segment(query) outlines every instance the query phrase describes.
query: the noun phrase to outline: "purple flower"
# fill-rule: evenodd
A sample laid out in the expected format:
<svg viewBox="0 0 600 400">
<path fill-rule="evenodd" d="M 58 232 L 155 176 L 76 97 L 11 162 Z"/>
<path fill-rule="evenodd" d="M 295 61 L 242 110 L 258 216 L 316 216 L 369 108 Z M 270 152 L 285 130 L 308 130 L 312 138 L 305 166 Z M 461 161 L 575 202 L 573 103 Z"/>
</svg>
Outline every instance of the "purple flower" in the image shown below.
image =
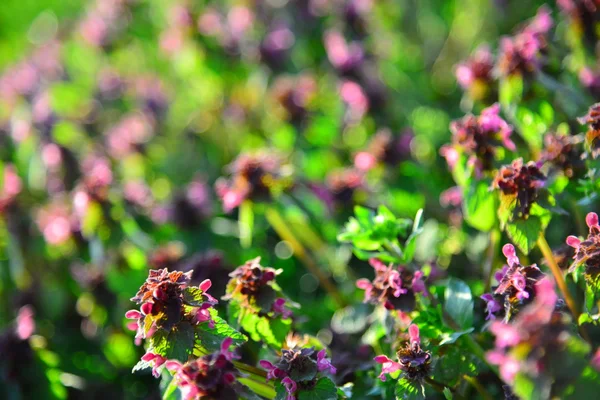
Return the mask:
<svg viewBox="0 0 600 400">
<path fill-rule="evenodd" d="M 431 354 L 421 349 L 419 329 L 417 325 L 411 324 L 409 327 L 409 340 L 404 347 L 397 352 L 398 362 L 396 362 L 383 355 L 376 356 L 373 360 L 382 365 L 382 371 L 379 377 L 382 381 L 386 380 L 385 374 L 389 374 L 401 370 L 406 378 L 412 381 L 422 381 L 429 373 L 431 366 Z"/>
<path fill-rule="evenodd" d="M 468 157 L 469 165 L 474 165 L 478 174 L 489 171 L 494 170 L 494 162 L 498 148 L 503 147 L 513 151 L 517 148 L 510 138 L 513 128 L 499 115 L 500 109 L 499 104 L 495 104 L 483 110 L 479 116 L 469 114 L 459 120 L 454 121 L 449 125 L 452 133 L 452 144 L 441 147 L 440 154 L 445 157 L 450 168 L 453 168 L 462 153 Z"/>
<path fill-rule="evenodd" d="M 320 372 L 326 371 L 331 374 L 335 374 L 336 372 L 336 368 L 332 365 L 330 360 L 328 359 L 327 358 L 327 353 L 325 349 L 321 349 L 317 354 L 317 367 Z"/>
<path fill-rule="evenodd" d="M 526 266 L 521 265 L 515 249 L 512 244 L 505 244 L 502 249 L 504 255 L 506 256 L 508 265 L 504 266 L 502 270 L 498 271 L 495 275 L 498 285 L 492 288 L 492 293 L 486 293 L 480 297 L 486 302 L 487 320 L 503 316 L 506 322 L 525 305 L 531 301 L 535 290 L 535 284 L 544 276 L 536 265 Z"/>
<path fill-rule="evenodd" d="M 295 400 L 296 398 L 294 395 L 297 389 L 297 385 L 296 382 L 289 377 L 285 377 L 281 382 L 284 386 L 285 387 L 288 394 L 286 400 Z"/>
<path fill-rule="evenodd" d="M 524 159 L 520 158 L 515 160 L 509 165 L 502 166 L 496 175 L 492 184 L 492 188 L 500 191 L 503 196 L 512 197 L 516 202 L 515 210 L 518 217 L 527 218 L 532 206 L 538 199 L 539 191 L 545 185 L 546 176 L 542 173 L 538 164 L 532 161 L 526 164 L 522 163 Z"/>
<path fill-rule="evenodd" d="M 404 311 L 408 311 L 414 308 L 416 293 L 422 293 L 426 296 L 426 289 L 423 280 L 423 274 L 420 270 L 413 273 L 402 267 L 396 267 L 392 264 L 386 267 L 381 261 L 373 258 L 369 260 L 375 271 L 376 276 L 372 282 L 364 278 L 357 280 L 356 285 L 359 288 L 365 290 L 364 303 L 380 304 L 389 309 L 399 309 Z"/>
</svg>

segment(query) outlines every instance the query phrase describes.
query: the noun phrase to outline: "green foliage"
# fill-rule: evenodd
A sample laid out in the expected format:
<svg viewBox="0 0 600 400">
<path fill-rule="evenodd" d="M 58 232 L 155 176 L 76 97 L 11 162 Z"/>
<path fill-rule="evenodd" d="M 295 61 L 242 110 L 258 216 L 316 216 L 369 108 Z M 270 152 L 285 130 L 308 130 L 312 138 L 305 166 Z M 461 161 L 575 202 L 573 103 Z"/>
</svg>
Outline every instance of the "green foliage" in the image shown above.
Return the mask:
<svg viewBox="0 0 600 400">
<path fill-rule="evenodd" d="M 333 381 L 332 382 L 329 378 L 323 377 L 316 382 L 315 386 L 308 390 L 302 390 L 298 392 L 297 399 L 300 400 L 337 400 L 338 398 L 337 389 Z"/>
<path fill-rule="evenodd" d="M 496 224 L 496 211 L 498 208 L 496 196 L 490 189 L 489 183 L 482 181 L 477 182 L 472 182 L 468 189 L 464 195 L 464 212 L 465 220 L 468 224 L 481 231 L 490 231 Z"/>
<path fill-rule="evenodd" d="M 384 206 L 379 206 L 377 212 L 357 205 L 354 210 L 356 216 L 351 218 L 345 226 L 344 232 L 338 235 L 338 240 L 342 242 L 349 242 L 353 244 L 355 255 L 359 258 L 365 260 L 375 256 L 383 261 L 402 263 L 410 262 L 414 255 L 416 240 L 422 229 L 422 209 L 417 213 L 414 222 L 408 219 L 396 218 L 391 211 Z"/>
<path fill-rule="evenodd" d="M 395 389 L 395 395 L 397 400 L 422 400 L 426 399 L 425 387 L 422 383 L 412 382 L 405 378 L 403 378 L 398 380 Z"/>
<path fill-rule="evenodd" d="M 449 281 L 445 291 L 444 298 L 445 298 L 444 309 L 449 316 L 461 329 L 468 329 L 472 327 L 473 319 L 473 308 L 474 304 L 469 286 L 464 282 L 455 278 L 451 278 Z"/>
<path fill-rule="evenodd" d="M 211 352 L 218 351 L 224 339 L 229 338 L 233 339 L 233 345 L 237 346 L 243 343 L 247 340 L 246 336 L 242 334 L 229 325 L 226 321 L 219 317 L 217 311 L 213 309 L 210 309 L 211 318 L 214 322 L 214 328 L 210 328 L 209 323 L 202 323 L 196 326 L 196 345 L 205 351 Z"/>
</svg>

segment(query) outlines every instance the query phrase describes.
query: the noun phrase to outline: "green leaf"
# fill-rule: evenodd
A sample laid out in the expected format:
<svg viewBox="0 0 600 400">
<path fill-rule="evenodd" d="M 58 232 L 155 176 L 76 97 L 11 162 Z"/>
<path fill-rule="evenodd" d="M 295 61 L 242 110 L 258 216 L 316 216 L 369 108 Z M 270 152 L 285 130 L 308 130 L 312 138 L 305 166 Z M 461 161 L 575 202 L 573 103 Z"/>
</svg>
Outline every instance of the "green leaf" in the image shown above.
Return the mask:
<svg viewBox="0 0 600 400">
<path fill-rule="evenodd" d="M 164 370 L 162 374 L 161 384 L 160 385 L 162 393 L 162 400 L 181 400 L 181 395 L 178 389 L 177 382 L 168 371 Z"/>
<path fill-rule="evenodd" d="M 240 242 L 243 248 L 249 248 L 252 243 L 252 239 L 254 223 L 254 219 L 253 204 L 250 200 L 246 200 L 239 206 L 239 217 L 238 224 L 239 228 Z"/>
<path fill-rule="evenodd" d="M 534 248 L 539 237 L 543 230 L 542 224 L 540 218 L 531 214 L 527 220 L 517 220 L 506 225 L 506 232 L 512 243 L 518 247 L 526 255 Z"/>
<path fill-rule="evenodd" d="M 187 322 L 181 322 L 170 332 L 160 329 L 149 339 L 151 344 L 148 351 L 162 356 L 168 359 L 174 359 L 183 362 L 187 361 L 189 355 L 193 353 L 195 335 L 193 326 Z"/>
<path fill-rule="evenodd" d="M 203 295 L 203 291 L 197 287 L 187 287 L 183 293 L 183 297 L 184 303 L 190 306 L 195 307 L 200 307 L 206 300 Z"/>
<path fill-rule="evenodd" d="M 275 385 L 276 394 L 274 400 L 286 400 L 287 398 L 287 393 L 286 388 L 280 383 L 282 382 L 277 382 Z"/>
<path fill-rule="evenodd" d="M 207 323 L 202 323 L 196 326 L 196 333 L 199 344 L 202 348 L 209 352 L 218 351 L 224 339 L 230 337 L 233 341 L 233 345 L 237 346 L 247 341 L 246 336 L 237 331 L 221 318 L 218 316 L 218 312 L 214 309 L 210 309 L 211 318 L 214 320 L 214 328 L 211 329 Z"/>
<path fill-rule="evenodd" d="M 459 326 L 461 328 L 466 330 L 472 327 L 473 319 L 473 305 L 474 305 L 470 288 L 465 282 L 455 278 L 450 278 L 444 294 L 445 300 L 444 309 L 448 314 Z"/>
<path fill-rule="evenodd" d="M 451 391 L 448 387 L 446 387 L 443 389 L 443 393 L 446 399 L 447 400 L 453 400 L 453 395 Z"/>
<path fill-rule="evenodd" d="M 420 400 L 425 399 L 425 389 L 423 385 L 419 383 L 412 382 L 405 378 L 403 378 L 398 380 L 395 389 L 395 393 L 396 399 L 409 400 Z"/>
<path fill-rule="evenodd" d="M 474 331 L 474 327 L 466 330 L 452 333 L 453 334 L 445 333 L 442 335 L 442 339 L 439 344 L 439 346 L 443 346 L 442 345 L 455 343 L 460 337 L 466 334 L 469 334 Z"/>
<path fill-rule="evenodd" d="M 256 330 L 265 343 L 278 349 L 280 349 L 285 339 L 291 328 L 291 319 L 283 320 L 280 318 L 270 319 L 264 316 L 259 319 L 258 323 L 256 326 Z"/>
<path fill-rule="evenodd" d="M 492 229 L 496 222 L 496 213 L 497 207 L 495 194 L 489 190 L 489 185 L 485 182 L 479 182 L 469 186 L 468 190 L 464 197 L 464 214 L 466 222 L 473 227 L 481 231 L 488 231 Z"/>
<path fill-rule="evenodd" d="M 517 74 L 513 74 L 500 81 L 499 98 L 501 104 L 504 109 L 509 109 L 512 104 L 515 104 L 520 102 L 523 95 L 523 91 L 524 87 L 523 82 L 523 78 Z"/>
<path fill-rule="evenodd" d="M 337 389 L 333 381 L 328 378 L 324 377 L 318 380 L 316 384 L 312 389 L 308 390 L 304 390 L 298 391 L 296 396 L 298 400 L 334 400 L 338 399 Z"/>
</svg>

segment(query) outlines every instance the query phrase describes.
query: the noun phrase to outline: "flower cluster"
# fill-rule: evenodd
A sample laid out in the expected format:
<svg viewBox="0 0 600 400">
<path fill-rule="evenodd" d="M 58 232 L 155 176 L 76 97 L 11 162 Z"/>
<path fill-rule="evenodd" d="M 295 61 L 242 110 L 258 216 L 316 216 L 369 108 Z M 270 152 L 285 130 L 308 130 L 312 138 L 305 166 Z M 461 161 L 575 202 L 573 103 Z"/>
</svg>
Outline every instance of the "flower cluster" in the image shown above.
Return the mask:
<svg viewBox="0 0 600 400">
<path fill-rule="evenodd" d="M 232 361 L 239 357 L 228 349 L 232 343 L 232 338 L 227 338 L 222 342 L 220 351 L 189 361 L 183 364 L 175 360 L 169 360 L 164 363 L 166 368 L 174 373 L 174 378 L 180 391 L 183 400 L 210 399 L 234 399 L 238 397 L 232 385 L 239 374 Z"/>
<path fill-rule="evenodd" d="M 563 172 L 566 177 L 571 178 L 578 176 L 585 170 L 585 164 L 579 147 L 577 137 L 567 135 L 547 134 L 544 138 L 544 149 L 540 156 L 540 162 L 549 163 L 555 168 Z"/>
<path fill-rule="evenodd" d="M 542 55 L 547 46 L 547 40 L 546 36 L 554 24 L 550 15 L 550 10 L 546 7 L 541 7 L 534 18 L 513 37 L 505 37 L 501 39 L 500 46 L 500 52 L 496 66 L 501 76 L 520 75 L 527 75 L 538 71 L 542 65 Z"/>
<path fill-rule="evenodd" d="M 11 165 L 5 165 L 3 173 L 3 186 L 0 190 L 0 214 L 2 214 L 11 207 L 14 203 L 16 197 L 21 191 L 22 187 L 22 183 L 20 178 L 17 174 L 14 167 Z"/>
<path fill-rule="evenodd" d="M 286 299 L 280 296 L 280 291 L 275 282 L 275 278 L 282 271 L 267 267 L 260 266 L 260 257 L 247 261 L 244 265 L 240 266 L 228 275 L 232 278 L 227 285 L 227 294 L 224 298 L 225 300 L 234 299 L 238 301 L 243 308 L 249 308 L 256 311 L 260 314 L 267 314 L 272 312 L 276 315 L 280 315 L 284 318 L 290 318 L 292 314 L 290 310 L 285 307 L 286 303 Z"/>
<path fill-rule="evenodd" d="M 485 98 L 491 84 L 494 80 L 493 74 L 494 62 L 494 58 L 488 46 L 483 45 L 478 48 L 469 59 L 457 66 L 455 73 L 458 84 L 469 93 L 470 97 L 476 100 Z"/>
<path fill-rule="evenodd" d="M 354 164 L 356 168 L 363 171 L 367 171 L 373 168 L 380 162 L 393 166 L 410 156 L 410 145 L 414 136 L 411 132 L 406 132 L 399 136 L 394 136 L 389 129 L 382 129 L 372 138 L 367 149 L 356 154 L 354 160 Z"/>
<path fill-rule="evenodd" d="M 585 142 L 588 149 L 594 159 L 600 155 L 600 103 L 596 103 L 590 107 L 587 114 L 582 117 L 578 118 L 579 124 L 588 124 L 588 130 L 586 134 Z"/>
<path fill-rule="evenodd" d="M 469 164 L 474 166 L 478 173 L 490 171 L 493 169 L 493 163 L 497 155 L 498 147 L 503 147 L 512 151 L 516 149 L 515 144 L 511 141 L 512 127 L 504 120 L 499 116 L 500 108 L 499 104 L 495 104 L 483 110 L 479 116 L 469 114 L 459 120 L 453 121 L 450 126 L 452 133 L 452 144 L 443 146 L 440 152 L 446 159 L 450 168 L 454 168 L 454 166 L 458 160 L 461 152 L 469 157 Z"/>
<path fill-rule="evenodd" d="M 575 249 L 575 253 L 573 257 L 574 261 L 570 269 L 572 272 L 577 266 L 585 265 L 585 274 L 588 281 L 595 281 L 600 273 L 600 228 L 598 215 L 591 211 L 586 217 L 586 222 L 589 228 L 589 233 L 586 239 L 583 241 L 576 237 L 571 235 L 566 239 L 566 243 Z"/>
<path fill-rule="evenodd" d="M 505 244 L 502 249 L 503 253 L 507 258 L 508 265 L 505 265 L 503 269 L 495 274 L 498 285 L 492 288 L 492 293 L 486 293 L 480 297 L 487 303 L 486 309 L 488 314 L 486 319 L 490 319 L 503 318 L 506 322 L 513 317 L 524 305 L 528 304 L 533 300 L 535 292 L 534 288 L 537 282 L 544 276 L 536 264 L 525 266 L 521 265 L 514 246 L 510 244 Z"/>
<path fill-rule="evenodd" d="M 291 77 L 285 76 L 278 79 L 274 82 L 271 95 L 274 99 L 285 111 L 287 119 L 294 124 L 298 124 L 304 121 L 308 114 L 308 106 L 315 96 L 317 89 L 317 84 L 314 78 L 309 75 L 302 75 L 298 77 Z"/>
<path fill-rule="evenodd" d="M 382 364 L 382 371 L 379 377 L 382 381 L 386 380 L 385 374 L 390 374 L 398 371 L 402 371 L 405 377 L 409 380 L 415 382 L 419 382 L 428 376 L 431 368 L 431 356 L 430 352 L 426 351 L 421 348 L 421 343 L 419 329 L 417 325 L 413 324 L 409 326 L 409 340 L 404 347 L 397 351 L 397 355 L 398 363 L 384 355 L 380 355 L 374 358 L 376 362 Z"/>
<path fill-rule="evenodd" d="M 414 309 L 415 305 L 415 294 L 420 293 L 427 294 L 423 280 L 423 273 L 420 271 L 412 272 L 405 268 L 401 267 L 395 267 L 392 263 L 387 266 L 377 259 L 369 259 L 370 264 L 374 268 L 376 276 L 372 282 L 365 278 L 359 279 L 356 283 L 358 288 L 365 290 L 364 303 L 381 304 L 387 309 L 394 310 L 410 311 Z"/>
<path fill-rule="evenodd" d="M 563 314 L 556 311 L 557 297 L 554 291 L 553 283 L 548 279 L 542 279 L 535 286 L 536 293 L 535 300 L 528 306 L 509 324 L 498 321 L 494 321 L 490 326 L 490 330 L 495 336 L 495 349 L 487 353 L 486 357 L 491 364 L 498 365 L 500 370 L 500 375 L 505 382 L 511 384 L 518 373 L 522 373 L 532 376 L 537 376 L 544 373 L 550 365 L 553 358 L 558 356 L 569 336 Z"/>
<path fill-rule="evenodd" d="M 540 170 L 538 166 L 534 161 L 523 165 L 523 160 L 520 158 L 515 160 L 509 165 L 503 166 L 498 172 L 493 182 L 492 187 L 501 191 L 502 195 L 514 197 L 516 201 L 516 206 L 515 210 L 518 217 L 527 218 L 532 206 L 538 199 L 540 189 L 544 185 L 546 177 Z"/>
<path fill-rule="evenodd" d="M 337 370 L 331 363 L 327 356 L 327 351 L 323 349 L 317 352 L 314 348 L 294 348 L 292 349 L 283 349 L 280 358 L 277 362 L 273 363 L 267 360 L 261 360 L 260 364 L 267 372 L 267 380 L 273 379 L 279 380 L 286 390 L 288 395 L 286 400 L 296 400 L 296 392 L 314 387 L 320 375 L 324 373 L 335 374 Z"/>
<path fill-rule="evenodd" d="M 146 281 L 141 287 L 136 295 L 131 300 L 141 305 L 140 310 L 131 310 L 126 313 L 127 318 L 137 320 L 137 331 L 136 338 L 150 338 L 157 329 L 170 331 L 184 319 L 193 325 L 203 322 L 208 322 L 211 326 L 213 323 L 209 311 L 212 306 L 216 304 L 217 300 L 207 293 L 212 284 L 210 280 L 203 281 L 197 288 L 189 286 L 191 272 L 185 273 L 179 271 L 169 272 L 166 268 L 159 270 L 150 270 Z"/>
<path fill-rule="evenodd" d="M 229 212 L 236 208 L 246 199 L 257 200 L 266 200 L 270 198 L 272 194 L 281 192 L 291 187 L 292 185 L 290 169 L 284 166 L 281 159 L 273 154 L 264 152 L 253 154 L 246 153 L 242 154 L 229 166 L 229 170 L 232 176 L 230 179 L 220 178 L 216 183 L 216 191 L 223 203 L 224 212 Z"/>
</svg>

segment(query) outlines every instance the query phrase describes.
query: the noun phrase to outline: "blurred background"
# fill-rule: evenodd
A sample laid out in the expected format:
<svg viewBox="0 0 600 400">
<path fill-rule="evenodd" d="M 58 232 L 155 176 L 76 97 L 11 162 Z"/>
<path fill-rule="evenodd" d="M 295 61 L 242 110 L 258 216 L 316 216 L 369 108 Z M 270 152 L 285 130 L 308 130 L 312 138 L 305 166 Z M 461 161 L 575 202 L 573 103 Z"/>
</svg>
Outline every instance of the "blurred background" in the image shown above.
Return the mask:
<svg viewBox="0 0 600 400">
<path fill-rule="evenodd" d="M 3 0 L 0 9 L 0 178 L 0 399 L 159 399 L 158 382 L 147 373 L 131 374 L 131 368 L 143 353 L 123 317 L 150 267 L 191 270 L 196 283 L 210 277 L 214 296 L 222 296 L 230 270 L 259 255 L 263 265 L 284 269 L 278 281 L 288 295 L 303 306 L 296 314 L 296 330 L 316 335 L 328 344 L 335 338 L 338 304 L 323 288 L 318 271 L 354 300 L 362 300 L 353 283 L 371 267 L 352 258 L 351 251 L 337 243 L 336 236 L 355 204 L 386 205 L 397 215 L 412 218 L 419 208 L 425 208 L 428 219 L 416 258 L 445 270 L 461 264 L 459 275 L 475 280 L 468 273 L 479 261 L 487 239 L 459 229 L 451 206 L 440 206 L 439 195 L 453 183 L 438 149 L 449 140 L 448 123 L 471 109 L 455 81 L 455 66 L 483 42 L 495 49 L 500 35 L 507 34 L 521 21 L 533 16 L 542 1 L 434 0 L 193 0 Z M 270 178 L 265 191 L 254 180 L 256 170 Z M 364 168 L 372 159 L 356 157 L 367 152 L 381 163 L 375 168 Z"/>
</svg>

